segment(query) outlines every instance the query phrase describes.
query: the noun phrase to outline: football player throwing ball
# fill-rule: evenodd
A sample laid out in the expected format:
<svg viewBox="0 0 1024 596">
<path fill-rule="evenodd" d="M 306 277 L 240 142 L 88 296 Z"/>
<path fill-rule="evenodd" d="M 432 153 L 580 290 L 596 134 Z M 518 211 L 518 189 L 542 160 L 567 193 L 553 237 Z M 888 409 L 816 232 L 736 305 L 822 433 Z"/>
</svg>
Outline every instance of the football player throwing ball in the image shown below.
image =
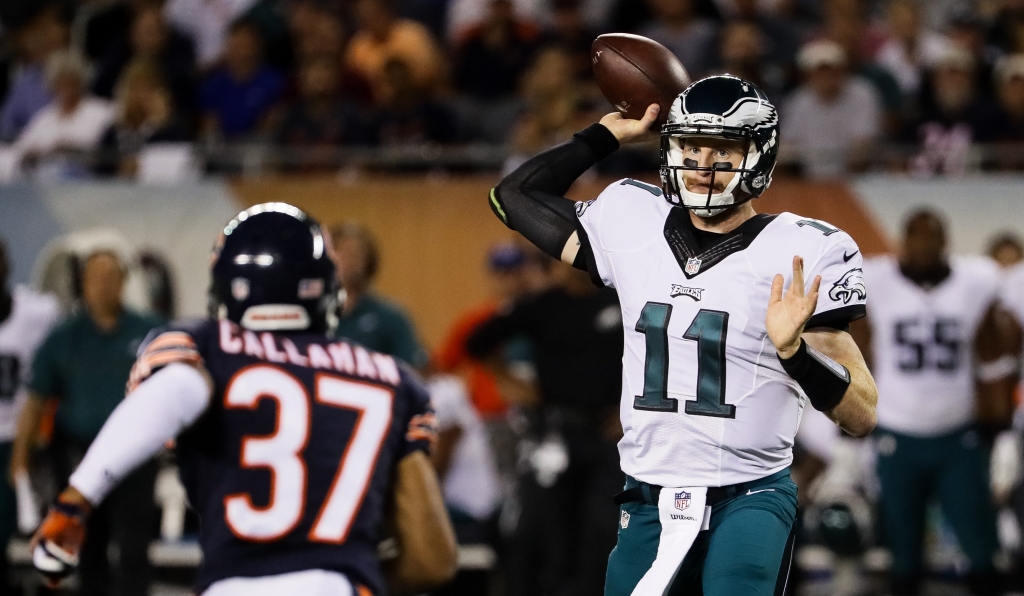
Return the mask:
<svg viewBox="0 0 1024 596">
<path fill-rule="evenodd" d="M 594 200 L 574 204 L 563 197 L 577 177 L 626 143 L 644 140 L 660 109 L 652 104 L 641 121 L 610 114 L 564 143 L 528 160 L 492 190 L 488 201 L 498 218 L 549 254 L 588 272 L 596 283 L 616 288 L 620 297 L 625 335 L 620 413 L 624 436 L 618 445 L 626 489 L 615 498 L 621 505 L 618 543 L 608 560 L 605 596 L 684 594 L 715 596 L 771 595 L 784 587 L 790 562 L 797 497 L 789 472 L 793 442 L 804 406 L 821 410 L 851 435 L 864 436 L 874 428 L 877 390 L 861 354 L 848 332 L 849 322 L 865 315 L 866 296 L 859 249 L 849 235 L 825 222 L 789 213 L 757 214 L 751 202 L 769 186 L 779 149 L 778 111 L 758 87 L 742 79 L 724 74 L 696 81 L 676 98 L 661 132 L 661 187 L 626 178 L 610 185 Z"/>
</svg>

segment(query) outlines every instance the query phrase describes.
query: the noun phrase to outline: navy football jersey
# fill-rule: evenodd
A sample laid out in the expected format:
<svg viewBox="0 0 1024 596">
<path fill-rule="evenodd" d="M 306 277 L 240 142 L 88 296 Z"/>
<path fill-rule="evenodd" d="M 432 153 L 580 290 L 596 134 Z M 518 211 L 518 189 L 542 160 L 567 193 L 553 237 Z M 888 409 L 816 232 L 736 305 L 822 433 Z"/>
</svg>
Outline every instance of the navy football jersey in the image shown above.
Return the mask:
<svg viewBox="0 0 1024 596">
<path fill-rule="evenodd" d="M 435 432 L 428 394 L 414 373 L 391 357 L 373 352 L 358 345 L 313 334 L 247 331 L 224 319 L 155 331 L 143 345 L 129 382 L 129 390 L 165 364 L 181 361 L 204 367 L 215 385 L 209 409 L 177 440 L 176 449 L 182 481 L 202 523 L 200 540 L 204 558 L 198 577 L 199 592 L 218 580 L 233 577 L 257 577 L 311 569 L 324 569 L 343 573 L 354 583 L 381 595 L 385 590 L 377 555 L 386 503 L 396 462 L 414 450 L 427 450 Z"/>
</svg>

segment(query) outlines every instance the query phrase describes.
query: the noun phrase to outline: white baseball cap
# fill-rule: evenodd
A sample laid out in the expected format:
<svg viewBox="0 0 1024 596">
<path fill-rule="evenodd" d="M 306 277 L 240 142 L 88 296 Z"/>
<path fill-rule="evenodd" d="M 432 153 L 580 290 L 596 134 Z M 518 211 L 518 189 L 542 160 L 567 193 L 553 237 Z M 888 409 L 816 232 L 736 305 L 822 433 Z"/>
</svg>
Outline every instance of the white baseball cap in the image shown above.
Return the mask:
<svg viewBox="0 0 1024 596">
<path fill-rule="evenodd" d="M 846 53 L 840 44 L 831 40 L 817 40 L 804 45 L 800 50 L 797 56 L 797 63 L 801 70 L 812 70 L 824 66 L 842 67 L 846 65 Z"/>
</svg>

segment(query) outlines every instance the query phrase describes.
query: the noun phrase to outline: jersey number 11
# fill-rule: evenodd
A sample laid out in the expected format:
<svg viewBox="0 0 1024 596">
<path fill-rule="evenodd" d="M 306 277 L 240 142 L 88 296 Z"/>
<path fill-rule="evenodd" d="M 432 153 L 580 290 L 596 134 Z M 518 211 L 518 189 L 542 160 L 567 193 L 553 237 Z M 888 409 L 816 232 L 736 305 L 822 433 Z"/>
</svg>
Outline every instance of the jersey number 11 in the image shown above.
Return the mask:
<svg viewBox="0 0 1024 596">
<path fill-rule="evenodd" d="M 726 339 L 728 328 L 728 312 L 701 309 L 682 337 L 697 342 L 698 364 L 696 399 L 685 401 L 684 413 L 692 415 L 731 418 L 735 418 L 735 405 L 724 404 L 726 393 L 725 360 Z M 678 412 L 678 400 L 667 396 L 669 363 L 668 344 L 668 327 L 673 305 L 649 301 L 644 307 L 635 329 L 645 335 L 646 346 L 645 378 L 643 394 L 634 399 L 634 409 L 664 412 Z"/>
</svg>

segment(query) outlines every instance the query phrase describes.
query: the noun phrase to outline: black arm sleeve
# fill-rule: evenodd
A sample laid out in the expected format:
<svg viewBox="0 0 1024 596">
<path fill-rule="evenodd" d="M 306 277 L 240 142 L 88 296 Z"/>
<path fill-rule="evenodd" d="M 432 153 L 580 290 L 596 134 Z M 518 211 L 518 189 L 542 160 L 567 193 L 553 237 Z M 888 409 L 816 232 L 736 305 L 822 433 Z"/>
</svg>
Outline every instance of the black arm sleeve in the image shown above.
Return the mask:
<svg viewBox="0 0 1024 596">
<path fill-rule="evenodd" d="M 550 256 L 559 259 L 566 242 L 577 229 L 577 220 L 573 203 L 563 197 L 574 181 L 588 169 L 618 149 L 620 143 L 604 125 L 595 124 L 575 134 L 571 140 L 541 153 L 530 159 L 502 180 L 490 193 L 489 202 L 491 209 L 508 228 L 517 231 Z M 590 250 L 585 238 L 581 237 L 581 249 L 574 266 L 581 269 L 588 269 L 586 255 Z"/>
</svg>

